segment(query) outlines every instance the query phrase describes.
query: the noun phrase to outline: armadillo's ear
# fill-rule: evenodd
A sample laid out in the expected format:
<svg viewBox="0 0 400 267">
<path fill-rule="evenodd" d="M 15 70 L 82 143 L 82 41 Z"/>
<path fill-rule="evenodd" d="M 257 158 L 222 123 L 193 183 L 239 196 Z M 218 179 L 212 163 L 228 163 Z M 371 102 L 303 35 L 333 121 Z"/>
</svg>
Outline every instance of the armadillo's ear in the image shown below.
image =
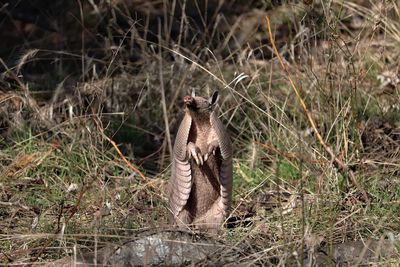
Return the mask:
<svg viewBox="0 0 400 267">
<path fill-rule="evenodd" d="M 210 105 L 215 105 L 217 103 L 219 96 L 219 95 L 218 91 L 215 91 L 209 99 L 208 102 L 209 100 Z"/>
<path fill-rule="evenodd" d="M 191 96 L 194 97 L 195 97 L 195 88 L 192 88 Z"/>
</svg>

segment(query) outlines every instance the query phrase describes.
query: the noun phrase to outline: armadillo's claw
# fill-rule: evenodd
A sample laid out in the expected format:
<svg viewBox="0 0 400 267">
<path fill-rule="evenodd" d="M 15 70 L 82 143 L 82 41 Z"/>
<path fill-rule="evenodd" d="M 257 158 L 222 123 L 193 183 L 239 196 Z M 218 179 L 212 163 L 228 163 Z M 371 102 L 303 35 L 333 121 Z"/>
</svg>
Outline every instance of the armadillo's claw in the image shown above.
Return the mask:
<svg viewBox="0 0 400 267">
<path fill-rule="evenodd" d="M 197 152 L 199 153 L 194 154 L 193 156 L 195 160 L 197 165 L 203 165 L 204 161 L 203 163 L 203 158 L 201 154 L 202 153 Z"/>
<path fill-rule="evenodd" d="M 204 161 L 208 161 L 207 160 L 212 153 L 215 157 L 216 150 L 218 146 L 218 142 L 216 141 L 214 141 L 212 142 L 208 145 L 207 152 L 204 156 Z"/>
<path fill-rule="evenodd" d="M 194 158 L 197 165 L 203 165 L 203 159 L 200 152 L 196 152 L 192 154 L 193 158 Z"/>
<path fill-rule="evenodd" d="M 195 144 L 191 142 L 189 142 L 188 145 L 188 153 L 189 159 L 193 158 L 195 161 L 197 165 L 203 165 L 203 158 L 201 154 L 201 152 L 199 148 L 195 146 Z"/>
</svg>

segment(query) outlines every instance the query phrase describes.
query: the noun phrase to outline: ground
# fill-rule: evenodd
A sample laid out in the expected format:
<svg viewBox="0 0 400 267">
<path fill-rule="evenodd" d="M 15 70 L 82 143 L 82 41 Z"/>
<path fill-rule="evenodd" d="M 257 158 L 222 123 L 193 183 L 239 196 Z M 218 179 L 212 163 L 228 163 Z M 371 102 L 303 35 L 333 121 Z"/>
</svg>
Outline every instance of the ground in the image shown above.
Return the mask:
<svg viewBox="0 0 400 267">
<path fill-rule="evenodd" d="M 372 248 L 355 252 L 360 259 L 355 265 L 375 261 L 384 266 L 399 265 L 400 213 L 400 93 L 400 11 L 397 1 L 211 1 L 121 1 L 73 1 L 65 5 L 60 1 L 2 2 L 1 12 L 7 15 L 0 22 L 1 31 L 0 132 L 0 264 L 21 265 L 56 261 L 81 253 L 96 253 L 109 246 L 123 246 L 130 240 L 140 240 L 130 243 L 135 249 L 149 238 L 164 241 L 181 235 L 171 233 L 165 188 L 170 174 L 171 149 L 176 131 L 183 114 L 183 96 L 195 89 L 199 95 L 209 96 L 217 88 L 221 95 L 217 110 L 232 139 L 234 148 L 234 188 L 232 212 L 225 226 L 218 235 L 182 233 L 184 242 L 205 243 L 222 248 L 192 260 L 201 266 L 215 263 L 271 264 L 281 266 L 301 264 L 302 260 L 316 266 L 321 258 L 333 259 L 333 264 L 346 263 L 346 251 L 358 251 L 361 244 L 370 242 Z M 189 258 L 179 264 L 189 264 Z"/>
</svg>

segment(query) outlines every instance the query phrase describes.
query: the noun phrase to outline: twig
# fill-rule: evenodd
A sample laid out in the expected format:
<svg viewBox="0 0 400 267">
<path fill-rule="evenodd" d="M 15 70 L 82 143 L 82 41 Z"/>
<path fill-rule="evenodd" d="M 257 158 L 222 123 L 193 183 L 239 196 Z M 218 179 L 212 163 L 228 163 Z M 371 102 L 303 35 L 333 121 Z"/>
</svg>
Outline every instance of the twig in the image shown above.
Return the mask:
<svg viewBox="0 0 400 267">
<path fill-rule="evenodd" d="M 79 5 L 81 25 L 82 26 L 81 37 L 81 59 L 82 77 L 82 82 L 85 82 L 85 77 L 86 73 L 85 68 L 85 22 L 83 12 L 83 8 L 82 4 L 80 0 L 77 0 L 78 5 Z"/>
<path fill-rule="evenodd" d="M 26 93 L 30 92 L 29 91 L 27 87 L 19 78 L 16 73 L 14 73 L 12 69 L 8 68 L 8 67 L 5 62 L 4 62 L 2 58 L 0 58 L 0 63 L 5 69 L 5 73 L 9 74 L 13 80 L 14 79 L 17 82 L 21 89 Z"/>
<path fill-rule="evenodd" d="M 142 179 L 142 181 L 147 181 L 147 179 L 143 173 L 137 168 L 130 163 L 122 153 L 115 142 L 107 136 L 104 132 L 104 130 L 100 125 L 99 121 L 97 117 L 94 117 L 94 120 L 97 126 L 97 127 L 102 134 L 105 139 L 112 144 L 123 161 L 127 164 L 129 168 L 139 175 Z"/>
<path fill-rule="evenodd" d="M 141 172 L 128 161 L 124 156 L 114 141 L 104 134 L 104 129 L 100 125 L 98 118 L 94 116 L 94 120 L 98 128 L 102 134 L 104 138 L 106 138 L 114 147 L 122 159 L 128 166 L 131 169 L 135 172 L 141 177 L 143 181 L 148 181 L 142 172 Z M 95 179 L 93 178 L 89 184 L 85 186 L 83 186 L 77 199 L 76 203 L 70 210 L 70 214 L 65 221 L 64 225 L 68 225 L 72 218 L 76 214 L 81 203 L 82 199 L 84 195 L 91 186 L 91 185 Z M 33 262 L 37 261 L 37 260 L 51 244 L 55 239 L 61 232 L 61 228 L 57 226 L 57 230 L 54 232 L 54 236 L 50 237 L 40 249 Z M 7 203 L 3 202 L 1 204 L 11 205 Z"/>
<path fill-rule="evenodd" d="M 355 185 L 362 194 L 365 201 L 368 205 L 370 202 L 367 192 L 363 189 L 357 180 L 355 176 L 353 171 L 349 169 L 347 165 L 335 155 L 331 148 L 323 139 L 316 126 L 316 124 L 309 111 L 298 89 L 284 63 L 276 47 L 272 32 L 269 18 L 266 15 L 266 19 L 269 36 L 274 51 L 283 70 L 286 74 L 295 93 L 303 109 L 307 116 L 309 122 L 314 131 L 319 142 L 324 148 L 331 157 L 335 166 L 343 173 L 350 177 L 351 182 Z"/>
<path fill-rule="evenodd" d="M 33 211 L 35 213 L 33 209 L 20 203 L 19 202 L 19 201 L 12 202 L 8 202 L 0 201 L 0 206 L 17 207 L 27 211 Z"/>
<path fill-rule="evenodd" d="M 88 185 L 84 185 L 81 190 L 75 204 L 70 210 L 70 214 L 67 218 L 64 223 L 65 226 L 67 226 L 73 217 L 78 211 L 78 209 L 81 203 L 82 199 L 84 195 L 88 190 L 91 186 L 95 179 L 95 177 L 93 177 Z M 39 258 L 51 244 L 62 232 L 62 226 L 61 229 L 59 223 L 56 230 L 55 230 L 53 235 L 49 236 L 44 245 L 41 246 L 37 255 L 33 258 L 32 262 L 36 262 Z M 61 215 L 64 216 L 64 214 Z"/>
<path fill-rule="evenodd" d="M 287 159 L 288 160 L 296 159 L 300 159 L 306 161 L 310 163 L 321 163 L 324 161 L 319 160 L 315 160 L 303 157 L 300 155 L 293 153 L 287 153 L 283 151 L 280 150 L 271 144 L 267 143 L 263 143 L 256 141 L 254 142 L 265 149 L 270 150 L 275 153 Z"/>
<path fill-rule="evenodd" d="M 162 56 L 161 37 L 161 23 L 162 22 L 158 21 L 159 33 L 159 37 L 158 35 L 160 47 L 159 50 L 159 74 L 160 82 L 161 96 L 161 100 L 163 115 L 165 126 L 165 135 L 170 157 L 172 158 L 172 145 L 170 131 L 169 127 L 169 123 L 166 104 L 165 92 L 163 76 L 163 60 Z"/>
</svg>

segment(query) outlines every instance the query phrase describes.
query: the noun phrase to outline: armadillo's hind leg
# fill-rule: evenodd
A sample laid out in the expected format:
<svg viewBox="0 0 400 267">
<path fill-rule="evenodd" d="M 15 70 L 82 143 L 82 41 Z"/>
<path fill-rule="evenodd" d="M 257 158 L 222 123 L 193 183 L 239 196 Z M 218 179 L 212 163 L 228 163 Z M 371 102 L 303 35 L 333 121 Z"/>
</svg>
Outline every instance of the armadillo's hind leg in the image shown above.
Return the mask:
<svg viewBox="0 0 400 267">
<path fill-rule="evenodd" d="M 214 232 L 218 231 L 224 222 L 227 214 L 227 212 L 222 209 L 220 204 L 221 202 L 220 198 L 218 198 L 208 211 L 202 216 L 194 221 L 193 223 L 197 229 L 208 229 L 208 231 L 213 232 Z"/>
<path fill-rule="evenodd" d="M 175 224 L 179 226 L 180 228 L 187 227 L 191 224 L 193 220 L 192 216 L 189 211 L 185 208 L 174 218 L 175 220 Z"/>
</svg>

